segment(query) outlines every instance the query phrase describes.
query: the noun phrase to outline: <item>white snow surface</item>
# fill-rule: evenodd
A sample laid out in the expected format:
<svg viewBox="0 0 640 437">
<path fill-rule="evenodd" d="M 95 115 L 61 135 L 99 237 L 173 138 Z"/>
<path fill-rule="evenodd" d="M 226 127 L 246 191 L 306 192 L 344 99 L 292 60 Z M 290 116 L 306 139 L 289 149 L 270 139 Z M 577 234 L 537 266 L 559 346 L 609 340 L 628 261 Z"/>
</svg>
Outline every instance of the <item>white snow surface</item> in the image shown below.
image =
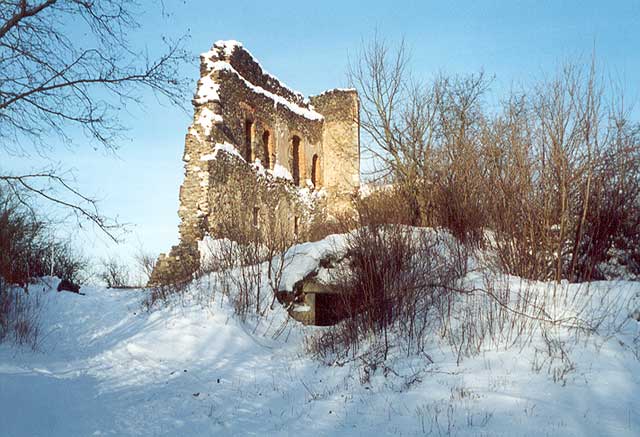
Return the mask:
<svg viewBox="0 0 640 437">
<path fill-rule="evenodd" d="M 358 90 L 355 88 L 347 88 L 335 87 L 337 88 L 328 89 L 317 95 L 316 97 L 322 96 L 329 93 L 336 92 L 353 92 Z"/>
<path fill-rule="evenodd" d="M 328 366 L 311 359 L 304 352 L 304 334 L 321 332 L 324 328 L 305 327 L 290 321 L 286 333 L 275 339 L 271 335 L 287 316 L 278 304 L 263 320 L 238 321 L 229 302 L 218 298 L 204 305 L 188 293 L 168 307 L 150 312 L 141 309 L 146 291 L 82 287 L 85 296 L 55 291 L 57 280 L 31 286 L 29 299 L 41 299 L 43 331 L 38 352 L 0 343 L 0 434 L 4 437 L 33 436 L 114 436 L 309 435 L 324 436 L 416 435 L 513 436 L 640 436 L 640 363 L 637 357 L 639 324 L 625 313 L 615 314 L 603 324 L 619 327 L 611 334 L 595 334 L 576 343 L 569 351 L 573 368 L 563 383 L 554 383 L 547 371 L 533 372 L 532 364 L 545 344 L 537 340 L 524 347 L 488 347 L 458 363 L 457 354 L 435 337 L 426 351 L 434 363 L 427 365 L 425 356 L 396 355 L 390 364 L 394 372 L 376 371 L 366 383 L 357 363 Z M 331 236 L 319 242 L 294 246 L 283 256 L 291 258 L 283 283 L 285 289 L 317 267 L 320 257 L 344 250 L 344 236 Z M 589 295 L 602 306 L 615 297 L 624 299 L 630 312 L 640 307 L 640 282 L 602 282 L 590 284 Z M 576 292 L 580 285 L 561 284 Z M 542 290 L 548 284 L 536 283 L 534 290 Z M 517 278 L 510 278 L 514 285 L 523 283 Z M 205 277 L 197 286 L 206 289 Z"/>
<path fill-rule="evenodd" d="M 237 47 L 243 47 L 242 43 L 238 41 L 234 40 L 219 40 L 214 43 L 214 47 L 217 48 L 223 48 L 226 56 L 231 56 L 231 55 L 236 48 Z"/>
<path fill-rule="evenodd" d="M 201 125 L 206 135 L 209 136 L 213 127 L 214 123 L 222 123 L 223 121 L 222 116 L 213 112 L 213 111 L 206 107 L 200 109 L 198 118 L 197 123 Z"/>
<path fill-rule="evenodd" d="M 273 170 L 269 170 L 275 178 L 287 179 L 292 181 L 293 177 L 287 168 L 278 163 L 277 162 L 274 166 Z"/>
<path fill-rule="evenodd" d="M 296 283 L 300 281 L 313 272 L 317 270 L 321 260 L 329 255 L 340 258 L 344 255 L 347 241 L 344 234 L 335 234 L 318 241 L 298 244 L 293 246 L 283 254 L 284 260 L 281 264 L 278 256 L 274 261 L 274 270 L 278 265 L 283 265 L 283 272 L 276 288 L 280 291 L 292 292 Z M 227 248 L 235 243 L 227 239 L 215 239 L 206 235 L 198 244 L 201 265 L 206 266 L 214 265 L 216 260 L 222 255 L 229 252 Z M 263 269 L 267 269 L 267 263 L 264 263 Z M 269 291 L 265 288 L 265 294 Z M 267 279 L 263 283 L 267 283 Z"/>
<path fill-rule="evenodd" d="M 293 291 L 295 284 L 319 268 L 320 261 L 329 255 L 340 258 L 344 255 L 346 248 L 347 240 L 345 235 L 341 234 L 331 235 L 319 241 L 303 243 L 294 246 L 287 251 L 284 255 L 286 261 L 284 264 L 285 268 L 278 288 L 281 291 Z"/>
<path fill-rule="evenodd" d="M 219 85 L 208 75 L 201 77 L 198 83 L 198 86 L 195 98 L 195 102 L 198 104 L 202 104 L 210 102 L 215 102 L 219 101 L 219 97 L 218 93 L 219 89 Z"/>
<path fill-rule="evenodd" d="M 208 161 L 217 159 L 218 154 L 221 150 L 236 157 L 244 161 L 244 158 L 233 144 L 226 142 L 224 143 L 216 143 L 214 147 L 213 152 L 208 154 L 203 155 L 200 157 L 200 161 Z"/>
</svg>

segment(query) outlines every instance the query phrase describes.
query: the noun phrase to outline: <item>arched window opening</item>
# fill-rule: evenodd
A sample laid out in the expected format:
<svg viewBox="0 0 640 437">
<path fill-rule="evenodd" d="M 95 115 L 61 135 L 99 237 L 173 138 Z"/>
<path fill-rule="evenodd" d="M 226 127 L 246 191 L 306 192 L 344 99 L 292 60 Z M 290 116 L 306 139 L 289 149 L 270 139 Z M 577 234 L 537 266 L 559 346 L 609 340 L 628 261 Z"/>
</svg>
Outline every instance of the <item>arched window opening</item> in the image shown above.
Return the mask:
<svg viewBox="0 0 640 437">
<path fill-rule="evenodd" d="M 320 166 L 319 158 L 317 154 L 315 154 L 312 159 L 311 179 L 313 184 L 314 188 L 319 188 L 321 184 L 320 177 L 320 171 L 319 164 Z"/>
<path fill-rule="evenodd" d="M 245 120 L 245 150 L 244 157 L 247 162 L 253 161 L 252 156 L 252 147 L 253 137 L 252 139 L 253 131 L 253 120 Z"/>
<path fill-rule="evenodd" d="M 275 160 L 275 159 L 272 160 L 271 154 L 272 152 L 270 142 L 270 135 L 269 131 L 265 130 L 262 136 L 262 141 L 264 161 L 264 168 L 271 169 Z"/>
<path fill-rule="evenodd" d="M 254 207 L 253 210 L 253 225 L 254 227 L 258 227 L 259 213 L 259 209 L 258 207 Z"/>
<path fill-rule="evenodd" d="M 303 178 L 304 174 L 302 166 L 304 162 L 302 158 L 301 139 L 297 136 L 293 136 L 291 146 L 291 170 L 294 184 L 300 186 L 301 182 L 301 178 Z"/>
</svg>

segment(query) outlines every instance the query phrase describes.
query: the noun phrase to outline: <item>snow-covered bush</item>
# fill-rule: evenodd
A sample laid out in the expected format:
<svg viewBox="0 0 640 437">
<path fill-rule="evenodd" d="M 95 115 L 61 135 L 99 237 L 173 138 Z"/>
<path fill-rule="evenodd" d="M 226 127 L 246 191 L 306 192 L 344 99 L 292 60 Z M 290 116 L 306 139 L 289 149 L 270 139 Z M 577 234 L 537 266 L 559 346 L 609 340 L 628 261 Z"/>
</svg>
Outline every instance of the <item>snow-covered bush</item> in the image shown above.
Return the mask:
<svg viewBox="0 0 640 437">
<path fill-rule="evenodd" d="M 432 333 L 432 310 L 443 311 L 453 294 L 464 292 L 457 280 L 466 273 L 466 258 L 458 257 L 458 244 L 447 232 L 393 225 L 367 225 L 359 228 L 347 235 L 346 258 L 333 271 L 331 282 L 341 297 L 341 310 L 344 314 L 344 321 L 309 339 L 308 348 L 312 354 L 326 362 L 360 361 L 373 368 L 384 363 L 392 350 L 408 354 L 421 354 L 428 338 Z"/>
</svg>

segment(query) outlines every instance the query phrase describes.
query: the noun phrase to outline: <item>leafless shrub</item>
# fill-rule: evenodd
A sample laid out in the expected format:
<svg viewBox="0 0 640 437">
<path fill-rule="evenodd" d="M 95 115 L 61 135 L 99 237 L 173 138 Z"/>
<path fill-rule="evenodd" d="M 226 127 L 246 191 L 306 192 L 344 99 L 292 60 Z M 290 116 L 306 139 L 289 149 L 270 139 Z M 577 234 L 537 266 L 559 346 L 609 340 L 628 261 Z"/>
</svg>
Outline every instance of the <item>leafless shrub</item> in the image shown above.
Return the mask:
<svg viewBox="0 0 640 437">
<path fill-rule="evenodd" d="M 332 234 L 339 234 L 349 232 L 357 224 L 352 215 L 353 214 L 345 213 L 344 214 L 340 214 L 336 217 L 328 217 L 325 215 L 318 214 L 311 217 L 311 221 L 308 225 L 305 233 L 301 240 L 318 241 Z"/>
<path fill-rule="evenodd" d="M 621 107 L 605 105 L 604 88 L 599 81 L 593 64 L 588 70 L 572 65 L 566 66 L 557 77 L 538 86 L 531 97 L 525 97 L 526 93 L 510 96 L 502 112 L 487 127 L 484 165 L 487 185 L 493 188 L 485 197 L 485 205 L 490 219 L 486 226 L 493 231 L 501 268 L 526 278 L 583 281 L 601 277 L 596 266 L 607 258 L 607 253 L 618 240 L 630 250 L 638 232 L 630 230 L 638 221 L 637 207 L 640 185 L 638 156 L 640 143 L 637 131 L 627 120 Z"/>
<path fill-rule="evenodd" d="M 0 276 L 9 283 L 25 285 L 35 276 L 44 275 L 43 253 L 46 246 L 45 236 L 47 232 L 44 221 L 37 218 L 34 213 L 20 205 L 15 197 L 0 192 Z"/>
<path fill-rule="evenodd" d="M 284 269 L 290 258 L 284 256 L 286 251 L 308 232 L 307 219 L 311 219 L 306 208 L 301 205 L 297 190 L 285 184 L 277 183 L 256 173 L 243 163 L 237 163 L 236 157 L 224 155 L 218 157 L 211 165 L 219 165 L 216 175 L 219 179 L 218 189 L 210 193 L 210 203 L 216 205 L 215 221 L 209 230 L 212 236 L 208 241 L 212 246 L 208 248 L 209 258 L 201 263 L 200 275 L 208 273 L 215 279 L 214 290 L 231 299 L 237 314 L 243 319 L 252 314 L 262 316 L 268 308 L 274 304 Z"/>
<path fill-rule="evenodd" d="M 412 197 L 406 193 L 402 186 L 382 185 L 371 188 L 372 192 L 366 196 L 362 196 L 355 201 L 355 205 L 358 215 L 350 226 L 344 232 L 363 224 L 387 224 L 418 225 L 421 221 L 418 213 L 415 209 L 411 207 Z"/>
<path fill-rule="evenodd" d="M 136 264 L 138 272 L 141 276 L 141 287 L 148 283 L 150 279 L 156 264 L 157 256 L 151 253 L 146 251 L 141 247 L 140 247 L 137 252 L 134 256 L 134 260 Z"/>
<path fill-rule="evenodd" d="M 394 50 L 383 40 L 375 37 L 362 51 L 359 58 L 351 64 L 348 73 L 351 82 L 358 90 L 362 104 L 361 117 L 364 151 L 376 166 L 373 176 L 393 183 L 405 199 L 404 209 L 411 218 L 411 223 L 426 226 L 447 226 L 460 241 L 477 241 L 481 237 L 484 218 L 480 195 L 483 189 L 478 161 L 480 146 L 480 135 L 485 117 L 481 107 L 482 97 L 490 83 L 483 73 L 462 77 L 441 76 L 430 82 L 422 82 L 412 79 L 409 69 L 409 55 L 403 42 Z"/>
<path fill-rule="evenodd" d="M 129 267 L 125 264 L 116 256 L 112 255 L 112 256 L 104 258 L 100 261 L 100 270 L 98 274 L 99 279 L 103 281 L 108 288 L 125 288 L 129 286 L 130 282 L 130 274 Z"/>
<path fill-rule="evenodd" d="M 19 198 L 12 195 L 7 195 L 0 190 L 0 275 L 7 283 L 25 286 L 35 278 L 50 275 L 65 279 L 79 285 L 85 280 L 86 271 L 88 263 L 85 257 L 68 241 L 64 241 L 55 237 L 55 230 L 52 223 L 39 216 L 32 208 L 19 202 Z"/>
<path fill-rule="evenodd" d="M 298 237 L 294 233 L 289 219 L 281 216 L 276 208 L 263 215 L 260 223 L 249 230 L 233 224 L 232 220 L 219 223 L 219 229 L 226 238 L 208 241 L 210 246 L 207 251 L 210 255 L 207 266 L 203 266 L 205 272 L 214 272 L 216 289 L 233 302 L 236 313 L 244 320 L 250 313 L 260 316 L 264 315 L 265 311 L 275 303 L 283 273 L 291 258 L 285 255 L 288 249 L 294 245 Z"/>
<path fill-rule="evenodd" d="M 142 304 L 143 309 L 150 311 L 166 305 L 173 300 L 178 299 L 182 299 L 189 288 L 189 283 L 182 281 L 178 281 L 174 282 L 169 282 L 151 287 L 148 292 Z"/>
<path fill-rule="evenodd" d="M 51 223 L 41 218 L 28 204 L 20 203 L 20 198 L 5 193 L 0 190 L 0 342 L 9 341 L 16 345 L 25 345 L 35 349 L 38 344 L 41 328 L 40 314 L 41 310 L 41 295 L 37 293 L 28 293 L 30 283 L 43 276 L 54 275 L 77 286 L 83 282 L 87 264 L 86 259 L 68 242 L 54 238 L 54 229 Z"/>
<path fill-rule="evenodd" d="M 407 354 L 419 354 L 423 352 L 433 324 L 431 313 L 432 308 L 451 294 L 466 292 L 457 285 L 456 280 L 463 273 L 455 257 L 450 257 L 443 242 L 446 237 L 429 230 L 392 225 L 368 225 L 360 228 L 349 234 L 347 246 L 347 261 L 338 269 L 333 281 L 342 298 L 341 304 L 346 311 L 345 320 L 308 341 L 308 349 L 315 356 L 329 362 L 344 362 L 350 360 L 361 362 L 367 369 L 383 368 L 391 350 L 398 350 Z"/>
<path fill-rule="evenodd" d="M 554 382 L 562 385 L 566 385 L 567 379 L 572 372 L 576 370 L 576 366 L 570 356 L 570 350 L 573 343 L 561 339 L 556 335 L 550 335 L 549 330 L 542 330 L 542 337 L 544 341 L 544 346 L 539 348 L 535 347 L 535 353 L 532 364 L 532 371 L 541 372 L 544 368 L 552 378 Z"/>
<path fill-rule="evenodd" d="M 260 248 L 255 241 L 240 243 L 229 239 L 220 241 L 216 246 L 215 262 L 219 267 L 216 277 L 219 290 L 232 301 L 236 313 L 243 321 L 249 313 L 261 314 L 266 306 L 264 302 L 265 296 L 261 295 L 264 279 L 262 273 Z"/>
<path fill-rule="evenodd" d="M 564 384 L 575 368 L 570 352 L 580 336 L 588 338 L 592 332 L 612 333 L 617 327 L 602 325 L 608 320 L 615 320 L 615 315 L 624 309 L 620 297 L 612 293 L 592 293 L 588 287 L 554 282 L 540 283 L 507 275 L 491 269 L 481 268 L 470 279 L 460 280 L 467 272 L 470 255 L 480 253 L 460 243 L 445 232 L 387 224 L 375 209 L 386 210 L 373 202 L 361 205 L 359 218 L 366 220 L 349 237 L 346 261 L 336 267 L 335 284 L 343 298 L 341 304 L 346 310 L 346 320 L 307 339 L 306 346 L 311 355 L 331 365 L 356 361 L 365 383 L 376 370 L 393 373 L 388 360 L 389 354 L 424 355 L 428 364 L 431 359 L 425 352 L 437 337 L 445 341 L 456 355 L 459 364 L 465 358 L 493 348 L 503 349 L 529 347 L 533 341 L 538 352 L 532 366 L 538 370 L 545 369 L 556 382 Z M 476 256 L 470 258 L 477 265 Z"/>
<path fill-rule="evenodd" d="M 9 341 L 18 346 L 25 345 L 35 349 L 37 348 L 41 331 L 41 322 L 40 318 L 41 310 L 40 294 L 36 293 L 28 294 L 23 290 L 9 285 L 0 278 L 0 342 Z"/>
<path fill-rule="evenodd" d="M 475 355 L 484 350 L 493 349 L 506 349 L 532 347 L 535 352 L 531 365 L 535 372 L 546 371 L 556 382 L 564 385 L 575 368 L 575 363 L 571 355 L 572 350 L 582 341 L 596 342 L 616 334 L 621 328 L 620 317 L 625 318 L 625 306 L 624 293 L 603 285 L 592 290 L 588 284 L 560 284 L 552 282 L 542 283 L 485 271 L 482 276 L 482 285 L 478 284 L 472 292 L 453 302 L 448 323 L 446 314 L 441 311 L 437 330 L 456 354 L 459 363 L 466 357 Z"/>
<path fill-rule="evenodd" d="M 569 64 L 552 78 L 528 89 L 517 90 L 507 95 L 500 107 L 491 110 L 482 102 L 490 82 L 483 73 L 462 77 L 441 75 L 430 81 L 414 80 L 409 70 L 409 57 L 404 43 L 394 49 L 381 39 L 375 39 L 364 47 L 359 58 L 350 65 L 349 74 L 352 84 L 358 88 L 362 103 L 363 148 L 375 165 L 374 176 L 392 184 L 404 197 L 404 211 L 410 212 L 413 224 L 447 227 L 461 242 L 482 246 L 488 245 L 495 251 L 497 268 L 529 279 L 585 281 L 607 277 L 616 270 L 623 270 L 635 278 L 640 272 L 639 235 L 640 219 L 640 125 L 629 120 L 624 95 L 606 89 L 593 62 L 585 67 Z"/>
<path fill-rule="evenodd" d="M 78 248 L 74 248 L 70 242 L 60 242 L 49 245 L 48 252 L 44 254 L 45 258 L 49 255 L 50 270 L 48 274 L 50 274 L 63 280 L 68 280 L 73 284 L 79 286 L 87 282 L 90 275 L 89 268 L 89 260 L 86 256 L 82 254 Z"/>
</svg>

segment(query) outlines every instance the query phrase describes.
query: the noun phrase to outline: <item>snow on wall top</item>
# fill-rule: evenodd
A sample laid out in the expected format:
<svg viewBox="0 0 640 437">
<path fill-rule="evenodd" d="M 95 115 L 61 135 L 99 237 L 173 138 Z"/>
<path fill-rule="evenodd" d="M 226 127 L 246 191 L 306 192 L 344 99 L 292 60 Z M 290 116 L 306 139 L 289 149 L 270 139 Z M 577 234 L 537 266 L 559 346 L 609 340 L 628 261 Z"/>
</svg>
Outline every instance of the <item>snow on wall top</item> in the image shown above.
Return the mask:
<svg viewBox="0 0 640 437">
<path fill-rule="evenodd" d="M 230 57 L 235 49 L 238 47 L 243 47 L 243 44 L 241 42 L 234 40 L 219 40 L 214 43 L 213 48 L 220 48 L 224 50 L 226 57 Z"/>
<path fill-rule="evenodd" d="M 308 101 L 302 93 L 287 86 L 277 77 L 266 70 L 257 59 L 241 42 L 234 40 L 218 40 L 213 45 L 211 50 L 200 55 L 206 60 L 210 60 L 217 57 L 219 60 L 219 53 L 222 52 L 226 60 L 230 60 L 235 50 L 240 49 L 246 53 L 256 65 L 259 69 L 261 74 L 269 78 L 279 86 L 286 90 L 295 96 L 296 100 L 300 100 L 303 104 L 308 104 Z"/>
<path fill-rule="evenodd" d="M 212 129 L 214 124 L 223 122 L 222 116 L 213 112 L 209 108 L 205 107 L 201 109 L 201 110 L 196 122 L 198 124 L 203 128 L 205 135 L 210 135 Z"/>
<path fill-rule="evenodd" d="M 205 73 L 224 70 L 233 72 L 252 90 L 268 97 L 275 102 L 273 106 L 282 105 L 295 113 L 311 120 L 322 120 L 323 116 L 314 110 L 307 99 L 299 92 L 291 89 L 285 85 L 276 77 L 266 71 L 250 52 L 243 47 L 242 43 L 234 40 L 220 40 L 215 42 L 210 51 L 201 54 L 201 62 Z M 199 81 L 197 93 L 194 100 L 196 105 L 219 100 L 218 92 L 220 87 L 207 73 Z"/>
<path fill-rule="evenodd" d="M 328 94 L 338 92 L 357 92 L 357 89 L 353 88 L 338 88 L 340 87 L 329 89 L 313 97 L 319 97 Z"/>
<path fill-rule="evenodd" d="M 310 109 L 300 106 L 277 94 L 275 94 L 260 87 L 255 85 L 242 76 L 233 66 L 226 62 L 222 61 L 217 61 L 211 64 L 211 71 L 220 71 L 225 70 L 234 73 L 239 79 L 243 81 L 245 85 L 253 91 L 267 97 L 273 101 L 275 107 L 279 104 L 293 112 L 308 119 L 318 121 L 324 118 L 321 114 L 312 109 Z"/>
<path fill-rule="evenodd" d="M 217 159 L 217 156 L 220 151 L 223 151 L 240 159 L 244 161 L 244 157 L 240 153 L 235 146 L 227 142 L 219 143 L 215 144 L 213 152 L 208 154 L 203 155 L 200 157 L 200 161 L 208 161 Z"/>
<path fill-rule="evenodd" d="M 219 85 L 208 75 L 201 77 L 198 83 L 198 87 L 196 93 L 195 99 L 194 99 L 197 104 L 203 104 L 209 102 L 214 102 L 219 101 L 219 97 L 218 93 L 219 89 Z"/>
</svg>

